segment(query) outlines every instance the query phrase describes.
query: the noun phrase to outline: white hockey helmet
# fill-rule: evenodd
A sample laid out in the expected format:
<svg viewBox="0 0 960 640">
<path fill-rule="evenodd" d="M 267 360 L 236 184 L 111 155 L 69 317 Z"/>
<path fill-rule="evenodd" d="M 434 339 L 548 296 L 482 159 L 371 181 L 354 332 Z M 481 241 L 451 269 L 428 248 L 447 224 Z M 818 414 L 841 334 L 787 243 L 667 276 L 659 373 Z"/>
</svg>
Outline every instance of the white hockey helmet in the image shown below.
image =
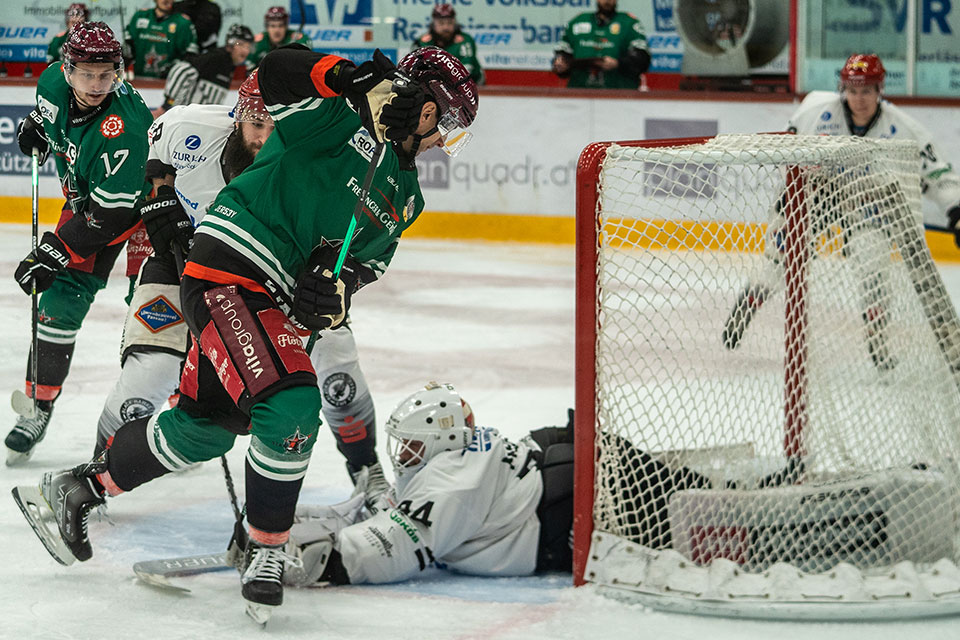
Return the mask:
<svg viewBox="0 0 960 640">
<path fill-rule="evenodd" d="M 473 439 L 474 419 L 471 407 L 450 384 L 430 382 L 425 388 L 409 396 L 398 404 L 387 421 L 385 429 L 387 434 L 391 461 L 395 470 L 409 471 L 420 467 L 438 453 L 446 451 L 459 451 L 468 446 Z"/>
</svg>

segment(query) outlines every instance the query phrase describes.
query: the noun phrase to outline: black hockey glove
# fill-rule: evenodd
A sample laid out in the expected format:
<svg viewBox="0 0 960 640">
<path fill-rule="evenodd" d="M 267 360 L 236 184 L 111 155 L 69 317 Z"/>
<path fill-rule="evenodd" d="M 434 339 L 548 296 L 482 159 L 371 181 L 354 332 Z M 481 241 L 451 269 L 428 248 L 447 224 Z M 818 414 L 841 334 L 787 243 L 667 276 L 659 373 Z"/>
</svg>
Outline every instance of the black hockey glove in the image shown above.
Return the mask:
<svg viewBox="0 0 960 640">
<path fill-rule="evenodd" d="M 185 212 L 173 188 L 168 185 L 162 185 L 156 189 L 156 196 L 141 203 L 139 211 L 151 243 L 156 254 L 160 255 L 170 252 L 175 242 L 182 252 L 182 256 L 186 256 L 192 246 L 194 227 L 191 221 Z"/>
<path fill-rule="evenodd" d="M 21 289 L 28 294 L 32 294 L 33 286 L 35 281 L 37 293 L 44 291 L 52 285 L 58 273 L 66 267 L 70 260 L 69 254 L 64 244 L 55 233 L 48 231 L 43 234 L 36 251 L 32 251 L 20 263 L 15 272 L 15 278 Z"/>
<path fill-rule="evenodd" d="M 947 213 L 949 224 L 949 230 L 953 232 L 955 237 L 955 242 L 958 247 L 960 247 L 960 204 L 950 209 Z"/>
<path fill-rule="evenodd" d="M 348 99 L 357 111 L 365 128 L 380 142 L 388 140 L 403 140 L 415 131 L 425 97 L 420 87 L 398 71 L 394 64 L 377 48 L 372 60 L 365 62 L 358 67 L 346 67 L 341 74 L 341 94 Z"/>
<path fill-rule="evenodd" d="M 348 258 L 342 266 L 339 279 L 333 279 L 333 272 L 340 250 L 330 245 L 323 245 L 314 249 L 303 272 L 298 280 L 294 295 L 293 308 L 294 319 L 306 328 L 315 331 L 340 327 L 346 319 L 352 295 L 356 288 L 359 280 L 359 270 L 355 262 Z"/>
<path fill-rule="evenodd" d="M 24 120 L 20 123 L 17 133 L 17 140 L 19 148 L 25 155 L 30 156 L 34 147 L 39 151 L 38 160 L 39 164 L 43 165 L 49 153 L 49 144 L 42 128 L 42 117 L 37 109 L 33 109 Z"/>
</svg>

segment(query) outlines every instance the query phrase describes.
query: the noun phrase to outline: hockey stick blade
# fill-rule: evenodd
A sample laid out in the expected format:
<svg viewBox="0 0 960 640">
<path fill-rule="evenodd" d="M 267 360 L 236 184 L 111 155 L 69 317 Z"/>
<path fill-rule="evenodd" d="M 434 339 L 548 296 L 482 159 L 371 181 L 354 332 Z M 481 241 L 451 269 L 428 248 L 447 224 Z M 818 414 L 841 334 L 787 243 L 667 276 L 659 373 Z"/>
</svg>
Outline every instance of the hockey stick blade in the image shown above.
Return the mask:
<svg viewBox="0 0 960 640">
<path fill-rule="evenodd" d="M 34 400 L 21 390 L 14 390 L 11 395 L 11 406 L 14 412 L 21 416 L 28 418 L 35 418 L 35 407 Z"/>
<path fill-rule="evenodd" d="M 143 561 L 134 564 L 133 569 L 138 578 L 148 585 L 174 592 L 183 593 L 190 593 L 189 589 L 171 583 L 169 577 L 183 577 L 233 568 L 226 562 L 226 553 L 215 553 L 202 555 Z"/>
<path fill-rule="evenodd" d="M 32 486 L 18 486 L 13 488 L 11 492 L 15 501 L 35 533 L 50 555 L 62 565 L 68 566 L 74 563 L 76 559 L 60 536 L 54 513 L 38 487 Z M 53 531 L 49 528 L 52 523 Z"/>
</svg>

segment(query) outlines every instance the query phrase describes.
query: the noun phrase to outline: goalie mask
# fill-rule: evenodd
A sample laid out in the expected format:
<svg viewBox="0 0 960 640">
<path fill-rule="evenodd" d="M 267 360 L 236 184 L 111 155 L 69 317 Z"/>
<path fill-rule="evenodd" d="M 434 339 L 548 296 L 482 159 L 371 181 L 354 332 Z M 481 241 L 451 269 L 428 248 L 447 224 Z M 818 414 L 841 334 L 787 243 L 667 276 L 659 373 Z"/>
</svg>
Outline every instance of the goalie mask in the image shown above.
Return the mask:
<svg viewBox="0 0 960 640">
<path fill-rule="evenodd" d="M 391 461 L 398 476 L 420 468 L 433 457 L 441 452 L 462 450 L 472 442 L 474 427 L 474 417 L 470 407 L 452 385 L 432 382 L 423 389 L 407 397 L 395 409 L 386 423 L 386 430 Z"/>
</svg>

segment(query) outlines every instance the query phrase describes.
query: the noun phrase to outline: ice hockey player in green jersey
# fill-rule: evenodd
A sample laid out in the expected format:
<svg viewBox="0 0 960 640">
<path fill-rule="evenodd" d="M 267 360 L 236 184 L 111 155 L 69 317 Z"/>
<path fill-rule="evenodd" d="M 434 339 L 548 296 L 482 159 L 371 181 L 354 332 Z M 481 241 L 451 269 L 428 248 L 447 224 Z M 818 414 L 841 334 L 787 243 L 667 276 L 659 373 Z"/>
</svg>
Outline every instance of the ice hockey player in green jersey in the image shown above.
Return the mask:
<svg viewBox="0 0 960 640">
<path fill-rule="evenodd" d="M 429 46 L 436 46 L 446 51 L 458 59 L 467 69 L 474 81 L 479 85 L 484 84 L 484 74 L 478 59 L 475 41 L 471 36 L 463 32 L 456 21 L 456 12 L 451 4 L 439 4 L 434 7 L 431 16 L 431 24 L 428 32 L 413 41 L 413 49 Z"/>
<path fill-rule="evenodd" d="M 290 44 L 301 44 L 308 48 L 312 47 L 308 37 L 303 33 L 289 29 L 289 14 L 283 6 L 273 6 L 268 9 L 264 17 L 264 24 L 265 30 L 255 36 L 253 49 L 247 60 L 247 66 L 249 70 L 256 69 L 268 53 L 276 48 Z"/>
<path fill-rule="evenodd" d="M 253 163 L 220 192 L 196 231 L 181 280 L 182 311 L 193 338 L 181 378 L 179 406 L 153 417 L 129 421 L 117 430 L 111 446 L 94 460 L 70 470 L 45 474 L 39 487 L 15 487 L 13 495 L 49 552 L 64 563 L 91 558 L 85 523 L 86 515 L 108 495 L 116 495 L 196 462 L 213 459 L 231 449 L 238 435 L 250 436 L 245 466 L 247 537 L 241 564 L 241 590 L 249 615 L 261 624 L 283 600 L 284 545 L 289 536 L 300 491 L 320 426 L 321 390 L 300 333 L 342 326 L 353 294 L 382 275 L 392 259 L 402 232 L 416 220 L 424 206 L 414 158 L 433 146 L 455 155 L 468 141 L 478 105 L 478 90 L 460 61 L 432 46 L 408 54 L 395 66 L 379 51 L 359 68 L 346 59 L 293 46 L 268 53 L 258 70 L 259 91 L 276 126 Z M 336 277 L 336 263 L 356 209 L 359 217 L 342 269 Z M 44 504 L 61 495 L 71 496 L 54 514 Z M 40 520 L 55 518 L 60 532 L 47 536 Z"/>
<path fill-rule="evenodd" d="M 89 20 L 89 12 L 85 4 L 79 3 L 73 3 L 67 9 L 65 13 L 66 29 L 55 36 L 50 43 L 48 47 L 46 60 L 48 64 L 57 61 L 61 60 L 61 48 L 67 38 L 70 31 L 75 25 Z"/>
<path fill-rule="evenodd" d="M 45 434 L 53 404 L 69 371 L 77 334 L 97 292 L 104 288 L 115 260 L 139 220 L 135 204 L 150 189 L 143 178 L 148 151 L 147 132 L 153 118 L 139 94 L 123 78 L 121 46 L 107 25 L 101 22 L 85 22 L 75 26 L 63 47 L 64 61 L 48 66 L 37 82 L 36 107 L 20 125 L 17 144 L 27 156 L 35 147 L 43 161 L 52 150 L 66 201 L 56 232 L 45 231 L 37 247 L 18 266 L 15 276 L 20 287 L 29 295 L 35 283 L 40 296 L 39 347 L 37 355 L 37 414 L 31 417 L 21 416 L 4 441 L 9 451 L 7 465 L 25 461 Z M 31 384 L 28 379 L 26 395 L 31 396 Z"/>
<path fill-rule="evenodd" d="M 128 59 L 133 61 L 134 75 L 139 78 L 165 78 L 174 62 L 188 55 L 194 55 L 199 52 L 196 30 L 189 18 L 182 14 L 173 12 L 173 0 L 155 0 L 155 7 L 143 9 L 134 13 L 126 28 L 124 36 L 128 50 L 126 55 Z"/>
<path fill-rule="evenodd" d="M 571 20 L 555 52 L 553 71 L 562 78 L 569 78 L 567 87 L 575 88 L 637 89 L 642 75 L 649 67 L 650 57 L 646 47 L 646 37 L 639 21 L 630 14 L 617 11 L 617 0 L 597 0 L 597 11 L 593 13 L 582 13 Z"/>
</svg>

